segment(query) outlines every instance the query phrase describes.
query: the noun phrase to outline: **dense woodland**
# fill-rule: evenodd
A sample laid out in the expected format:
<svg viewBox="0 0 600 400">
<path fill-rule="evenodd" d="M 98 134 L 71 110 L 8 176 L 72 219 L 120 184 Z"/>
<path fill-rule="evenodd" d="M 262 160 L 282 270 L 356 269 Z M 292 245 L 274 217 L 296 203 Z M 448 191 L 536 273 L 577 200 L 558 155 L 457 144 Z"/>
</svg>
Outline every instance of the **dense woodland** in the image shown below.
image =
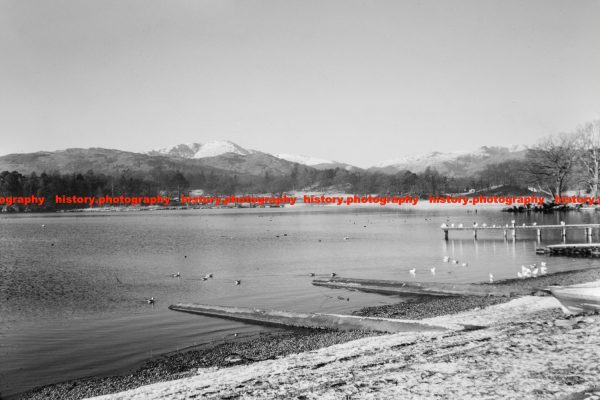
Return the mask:
<svg viewBox="0 0 600 400">
<path fill-rule="evenodd" d="M 218 194 L 279 193 L 297 190 L 332 190 L 360 194 L 396 194 L 463 193 L 473 188 L 477 189 L 486 188 L 493 184 L 503 184 L 517 187 L 523 183 L 516 180 L 519 175 L 511 172 L 515 168 L 515 162 L 506 165 L 490 166 L 477 177 L 456 179 L 447 177 L 432 169 L 428 169 L 419 175 L 406 170 L 395 174 L 372 173 L 367 171 L 351 172 L 339 168 L 321 171 L 299 165 L 295 167 L 289 175 L 281 176 L 243 177 L 212 171 L 207 174 L 202 172 L 198 174 L 155 170 L 146 175 L 123 173 L 119 176 L 111 176 L 90 171 L 74 174 L 61 174 L 57 172 L 25 175 L 15 171 L 4 171 L 0 173 L 0 196 L 28 196 L 33 195 L 46 197 L 47 209 L 54 209 L 54 195 L 100 196 L 107 195 L 124 195 L 135 196 L 152 195 L 168 193 L 173 196 L 195 189 L 202 189 L 205 193 Z M 74 205 L 62 205 L 57 208 L 78 207 Z"/>
<path fill-rule="evenodd" d="M 54 209 L 54 195 L 102 196 L 107 194 L 137 196 L 163 194 L 167 193 L 174 197 L 194 189 L 201 189 L 208 194 L 233 194 L 270 193 L 277 194 L 296 190 L 313 191 L 331 191 L 358 194 L 457 194 L 474 190 L 478 192 L 516 195 L 525 193 L 532 187 L 550 197 L 561 194 L 568 190 L 575 190 L 597 196 L 600 183 L 600 121 L 597 120 L 581 126 L 571 133 L 546 137 L 529 149 L 524 160 L 489 164 L 482 170 L 468 177 L 450 177 L 430 168 L 421 173 L 406 171 L 390 174 L 366 171 L 349 171 L 341 169 L 318 170 L 297 164 L 288 175 L 270 175 L 266 172 L 262 177 L 234 174 L 227 171 L 214 170 L 197 172 L 164 170 L 158 167 L 144 173 L 124 171 L 119 175 L 106 175 L 90 171 L 72 174 L 61 174 L 57 172 L 24 175 L 16 171 L 5 171 L 0 173 L 0 196 L 27 196 L 34 195 L 46 197 L 47 209 Z"/>
</svg>

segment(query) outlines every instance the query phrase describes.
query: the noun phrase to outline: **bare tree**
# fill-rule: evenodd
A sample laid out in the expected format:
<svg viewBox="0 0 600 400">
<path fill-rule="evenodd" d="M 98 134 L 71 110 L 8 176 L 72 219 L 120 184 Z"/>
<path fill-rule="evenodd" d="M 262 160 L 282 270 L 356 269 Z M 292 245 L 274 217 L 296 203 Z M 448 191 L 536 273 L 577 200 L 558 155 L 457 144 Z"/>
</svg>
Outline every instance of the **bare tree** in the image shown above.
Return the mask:
<svg viewBox="0 0 600 400">
<path fill-rule="evenodd" d="M 535 146 L 529 149 L 527 155 L 527 164 L 526 171 L 532 183 L 542 191 L 552 195 L 560 196 L 567 186 L 576 166 L 579 154 L 576 144 L 577 139 L 575 135 L 562 134 L 545 137 Z"/>
<path fill-rule="evenodd" d="M 581 162 L 583 182 L 587 185 L 591 195 L 598 198 L 598 193 L 600 181 L 600 118 L 584 125 L 577 129 L 576 134 L 576 141 L 580 156 L 579 161 Z"/>
</svg>

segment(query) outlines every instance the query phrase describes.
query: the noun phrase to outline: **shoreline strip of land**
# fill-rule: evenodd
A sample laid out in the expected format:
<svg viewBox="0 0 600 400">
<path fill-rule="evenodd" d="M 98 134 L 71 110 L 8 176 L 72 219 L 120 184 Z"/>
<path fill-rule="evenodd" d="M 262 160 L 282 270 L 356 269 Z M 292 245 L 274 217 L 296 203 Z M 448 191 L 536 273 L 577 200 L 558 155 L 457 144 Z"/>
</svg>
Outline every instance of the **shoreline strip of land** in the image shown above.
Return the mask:
<svg viewBox="0 0 600 400">
<path fill-rule="evenodd" d="M 110 377 L 94 377 L 51 385 L 25 393 L 21 398 L 34 399 L 78 399 L 104 395 L 111 399 L 188 397 L 197 396 L 208 398 L 270 398 L 274 397 L 319 398 L 338 398 L 342 395 L 370 398 L 393 396 L 408 396 L 412 398 L 429 398 L 438 394 L 436 389 L 450 396 L 541 398 L 575 396 L 599 384 L 600 369 L 600 347 L 595 344 L 600 333 L 600 318 L 596 316 L 572 317 L 563 315 L 553 297 L 532 295 L 532 288 L 556 284 L 566 285 L 600 280 L 600 269 L 591 269 L 535 278 L 501 282 L 519 295 L 511 298 L 463 296 L 444 298 L 423 297 L 411 302 L 364 308 L 354 315 L 415 319 L 437 324 L 459 322 L 487 328 L 461 332 L 383 335 L 361 331 L 345 332 L 296 329 L 273 334 L 260 335 L 252 339 L 227 342 L 208 348 L 194 349 L 153 359 L 133 373 Z M 511 369 L 520 370 L 521 376 L 515 374 Z M 535 360 L 551 360 L 541 364 Z M 463 391 L 454 393 L 452 387 Z M 444 349 L 454 349 L 450 354 Z M 318 371 L 317 377 L 310 371 Z"/>
</svg>

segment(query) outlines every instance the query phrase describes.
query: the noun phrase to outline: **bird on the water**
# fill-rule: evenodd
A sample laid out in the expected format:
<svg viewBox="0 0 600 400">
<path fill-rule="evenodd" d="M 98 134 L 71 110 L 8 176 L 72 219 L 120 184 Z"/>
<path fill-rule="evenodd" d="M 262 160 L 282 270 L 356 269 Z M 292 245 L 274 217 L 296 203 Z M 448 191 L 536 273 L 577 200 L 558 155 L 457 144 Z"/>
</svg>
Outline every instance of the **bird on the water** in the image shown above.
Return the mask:
<svg viewBox="0 0 600 400">
<path fill-rule="evenodd" d="M 240 285 L 241 284 L 241 280 L 235 280 L 235 285 Z"/>
<path fill-rule="evenodd" d="M 436 267 L 432 267 L 430 270 L 432 275 L 435 275 L 436 273 Z"/>
<path fill-rule="evenodd" d="M 409 272 L 413 278 L 416 277 L 416 268 L 413 268 L 409 270 Z"/>
<path fill-rule="evenodd" d="M 155 301 L 154 297 L 152 297 L 146 300 L 148 304 L 154 304 L 155 302 Z"/>
</svg>

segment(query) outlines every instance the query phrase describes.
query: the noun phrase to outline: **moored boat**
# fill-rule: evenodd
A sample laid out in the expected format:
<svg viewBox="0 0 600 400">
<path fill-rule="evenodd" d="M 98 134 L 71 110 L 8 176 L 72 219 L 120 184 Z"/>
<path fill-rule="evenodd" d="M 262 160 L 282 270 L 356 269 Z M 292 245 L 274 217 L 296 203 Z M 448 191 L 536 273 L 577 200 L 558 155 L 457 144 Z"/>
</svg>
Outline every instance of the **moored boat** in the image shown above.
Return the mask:
<svg viewBox="0 0 600 400">
<path fill-rule="evenodd" d="M 586 312 L 600 312 L 600 282 L 593 282 L 586 284 L 576 285 L 564 287 L 560 286 L 553 286 L 548 288 L 552 295 L 558 299 L 564 312 L 568 314 L 574 314 Z"/>
</svg>

